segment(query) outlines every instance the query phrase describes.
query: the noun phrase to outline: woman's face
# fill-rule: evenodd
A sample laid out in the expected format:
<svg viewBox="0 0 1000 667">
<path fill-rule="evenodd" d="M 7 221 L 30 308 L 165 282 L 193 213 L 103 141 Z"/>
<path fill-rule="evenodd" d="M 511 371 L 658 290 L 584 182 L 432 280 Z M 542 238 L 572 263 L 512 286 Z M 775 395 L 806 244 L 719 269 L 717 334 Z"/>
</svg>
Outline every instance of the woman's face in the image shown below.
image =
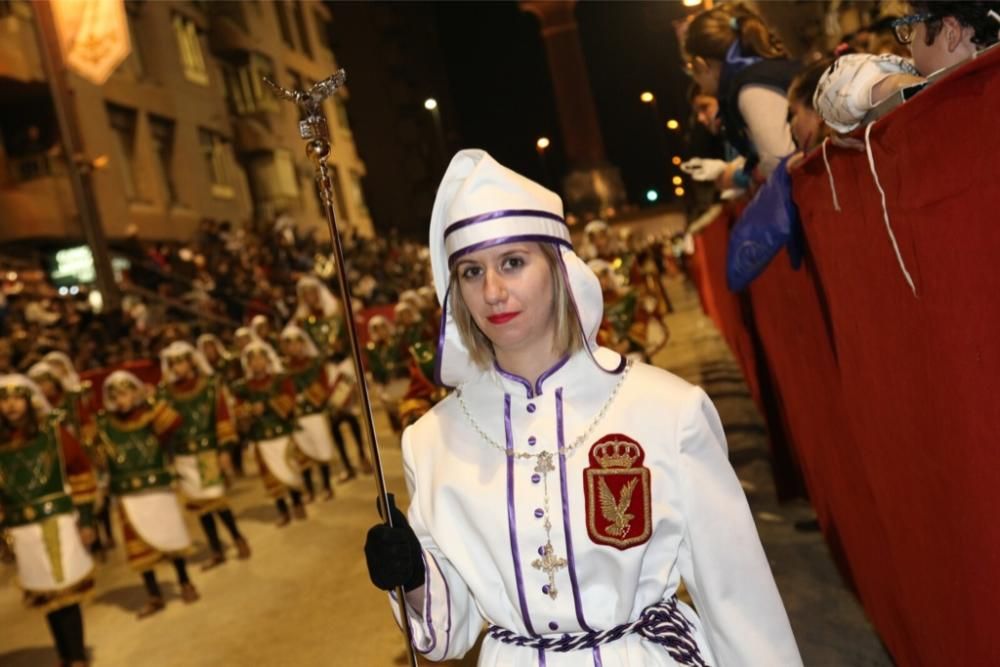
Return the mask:
<svg viewBox="0 0 1000 667">
<path fill-rule="evenodd" d="M 43 394 L 50 403 L 54 404 L 58 403 L 62 393 L 61 387 L 54 381 L 46 377 L 41 377 L 37 379 L 36 383 L 41 390 Z"/>
<path fill-rule="evenodd" d="M 188 356 L 179 356 L 168 359 L 167 365 L 176 378 L 183 380 L 192 378 L 195 374 L 193 365 Z"/>
<path fill-rule="evenodd" d="M 202 347 L 202 352 L 206 359 L 210 364 L 218 361 L 221 355 L 217 345 L 214 341 L 208 341 Z"/>
<path fill-rule="evenodd" d="M 248 358 L 248 363 L 252 377 L 263 377 L 269 373 L 269 366 L 268 359 L 265 353 L 261 351 L 257 351 L 250 354 Z"/>
<path fill-rule="evenodd" d="M 817 146 L 822 141 L 823 133 L 823 120 L 814 110 L 796 100 L 789 100 L 789 123 L 794 140 L 799 149 L 803 151 L 808 151 Z"/>
<path fill-rule="evenodd" d="M 281 342 L 283 350 L 286 356 L 292 359 L 299 359 L 306 356 L 306 347 L 303 341 L 299 338 L 283 338 Z"/>
<path fill-rule="evenodd" d="M 302 291 L 302 297 L 308 307 L 315 310 L 320 309 L 321 305 L 320 291 L 314 285 L 307 285 Z"/>
<path fill-rule="evenodd" d="M 26 415 L 28 407 L 28 399 L 22 396 L 11 393 L 9 393 L 0 399 L 0 413 L 7 422 L 12 425 L 16 425 L 20 423 Z"/>
<path fill-rule="evenodd" d="M 461 295 L 475 323 L 493 344 L 497 351 L 513 351 L 536 344 L 542 340 L 553 340 L 555 320 L 552 278 L 547 258 L 537 243 L 509 243 L 473 252 L 459 259 L 453 270 L 457 273 Z"/>
<path fill-rule="evenodd" d="M 113 411 L 120 413 L 126 413 L 132 410 L 134 406 L 138 404 L 140 397 L 138 389 L 130 384 L 122 384 L 114 387 L 110 393 Z"/>
</svg>

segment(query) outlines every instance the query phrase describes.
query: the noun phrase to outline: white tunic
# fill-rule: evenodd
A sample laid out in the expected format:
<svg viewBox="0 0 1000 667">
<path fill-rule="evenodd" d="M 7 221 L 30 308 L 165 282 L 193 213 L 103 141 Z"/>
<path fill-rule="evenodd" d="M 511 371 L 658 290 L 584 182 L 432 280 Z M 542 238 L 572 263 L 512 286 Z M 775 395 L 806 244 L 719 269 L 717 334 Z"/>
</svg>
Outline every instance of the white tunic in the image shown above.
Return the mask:
<svg viewBox="0 0 1000 667">
<path fill-rule="evenodd" d="M 473 646 L 485 622 L 527 636 L 607 630 L 638 619 L 645 608 L 673 597 L 682 577 L 699 612 L 681 609 L 692 622 L 701 657 L 711 666 L 785 667 L 802 663 L 741 486 L 727 458 L 725 436 L 715 408 L 703 391 L 664 371 L 645 364 L 634 364 L 603 417 L 591 428 L 621 378 L 598 369 L 584 351 L 543 375 L 535 387 L 496 368 L 459 388 L 476 430 L 454 393 L 404 432 L 402 443 L 406 480 L 412 497 L 408 518 L 423 547 L 426 570 L 424 610 L 407 609 L 418 651 L 435 661 L 461 657 Z M 585 488 L 592 444 L 609 434 L 624 434 L 641 445 L 650 488 L 651 536 L 623 549 L 590 539 Z M 517 667 L 650 666 L 677 664 L 664 647 L 632 634 L 597 648 L 564 653 L 507 644 L 486 637 L 478 664 Z M 549 575 L 533 566 L 548 538 L 566 565 L 555 572 L 556 599 L 548 594 Z M 509 457 L 496 446 L 519 452 L 552 452 L 555 469 L 542 480 L 535 470 L 538 460 Z M 602 348 L 595 354 L 604 367 L 615 367 L 619 355 Z M 545 531 L 545 485 L 548 489 L 550 532 Z M 642 517 L 632 520 L 640 531 Z M 488 445 L 479 429 L 495 443 Z"/>
</svg>

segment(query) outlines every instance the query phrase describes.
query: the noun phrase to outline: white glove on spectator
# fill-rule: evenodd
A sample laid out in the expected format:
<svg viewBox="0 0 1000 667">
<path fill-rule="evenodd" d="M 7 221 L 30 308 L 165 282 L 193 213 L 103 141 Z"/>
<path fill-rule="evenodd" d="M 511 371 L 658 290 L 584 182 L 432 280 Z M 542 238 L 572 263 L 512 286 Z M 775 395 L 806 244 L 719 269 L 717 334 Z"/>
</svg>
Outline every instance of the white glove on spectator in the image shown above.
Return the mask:
<svg viewBox="0 0 1000 667">
<path fill-rule="evenodd" d="M 684 162 L 680 166 L 681 170 L 688 174 L 696 181 L 713 181 L 721 175 L 725 170 L 728 163 L 722 160 L 707 158 L 698 158 L 697 157 Z"/>
<path fill-rule="evenodd" d="M 872 99 L 872 90 L 887 77 L 897 74 L 920 75 L 910 61 L 892 54 L 875 55 L 865 54 L 850 54 L 839 57 L 823 74 L 817 86 L 813 99 L 814 108 L 831 128 L 840 133 L 847 133 L 858 127 L 866 115 L 876 104 Z"/>
</svg>

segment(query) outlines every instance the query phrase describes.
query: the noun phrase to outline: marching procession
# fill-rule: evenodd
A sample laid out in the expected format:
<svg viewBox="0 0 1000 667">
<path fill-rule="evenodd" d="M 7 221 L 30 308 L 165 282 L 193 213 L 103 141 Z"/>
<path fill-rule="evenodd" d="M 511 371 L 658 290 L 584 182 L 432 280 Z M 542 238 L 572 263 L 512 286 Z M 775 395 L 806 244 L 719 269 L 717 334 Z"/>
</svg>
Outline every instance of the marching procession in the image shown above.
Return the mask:
<svg viewBox="0 0 1000 667">
<path fill-rule="evenodd" d="M 26 601 L 46 613 L 55 645 L 65 665 L 85 664 L 81 603 L 93 588 L 108 551 L 121 544 L 130 567 L 140 576 L 148 598 L 135 615 L 143 620 L 165 607 L 156 564 L 169 562 L 185 605 L 200 601 L 195 580 L 233 558 L 251 559 L 253 550 L 226 498 L 234 478 L 250 474 L 260 476 L 260 492 L 275 503 L 278 527 L 307 518 L 307 505 L 335 502 L 335 486 L 373 472 L 360 427 L 354 371 L 346 354 L 343 307 L 324 279 L 312 273 L 294 283 L 298 304 L 287 324 L 280 329 L 262 314 L 232 332 L 205 332 L 190 340 L 170 340 L 177 329 L 167 325 L 157 360 L 136 359 L 111 373 L 78 373 L 66 352 L 51 351 L 22 374 L 0 376 L 0 474 L 6 548 L 15 558 Z M 448 393 L 434 378 L 441 311 L 430 287 L 401 290 L 397 304 L 369 316 L 365 328 L 365 366 L 370 383 L 396 434 L 415 423 Z M 623 240 L 596 237 L 588 232 L 587 242 L 599 247 L 590 263 L 605 262 L 602 291 L 610 306 L 599 328 L 606 346 L 643 360 L 665 344 L 666 324 L 655 315 L 670 307 L 664 293 L 646 290 L 659 282 L 657 264 L 678 272 L 669 245 L 657 239 L 628 248 Z M 185 559 L 198 550 L 183 513 L 198 520 L 209 556 L 192 578 Z M 647 326 L 652 319 L 661 323 L 658 330 Z"/>
</svg>

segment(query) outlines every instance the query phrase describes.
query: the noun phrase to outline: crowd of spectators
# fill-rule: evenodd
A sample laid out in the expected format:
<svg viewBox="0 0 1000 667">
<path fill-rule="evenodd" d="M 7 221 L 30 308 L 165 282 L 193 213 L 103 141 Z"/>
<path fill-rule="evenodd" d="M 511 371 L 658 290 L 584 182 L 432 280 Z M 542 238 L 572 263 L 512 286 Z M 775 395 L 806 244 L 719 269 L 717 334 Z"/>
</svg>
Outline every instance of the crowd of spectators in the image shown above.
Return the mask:
<svg viewBox="0 0 1000 667">
<path fill-rule="evenodd" d="M 66 352 L 80 371 L 154 357 L 160 348 L 178 337 L 192 340 L 201 333 L 212 332 L 228 342 L 236 328 L 263 314 L 278 329 L 288 322 L 295 310 L 295 283 L 302 275 L 315 274 L 338 294 L 337 279 L 326 230 L 300 232 L 288 217 L 281 217 L 264 234 L 209 220 L 203 221 L 195 237 L 187 242 L 150 242 L 140 239 L 133 228 L 124 240 L 113 245 L 113 255 L 129 261 L 120 281 L 123 293 L 121 308 L 95 310 L 87 285 L 57 289 L 46 277 L 42 266 L 7 272 L 0 291 L 0 372 L 22 371 L 52 350 Z M 348 273 L 356 306 L 368 307 L 395 303 L 400 293 L 430 283 L 426 246 L 391 235 L 372 239 L 345 238 Z"/>
</svg>

